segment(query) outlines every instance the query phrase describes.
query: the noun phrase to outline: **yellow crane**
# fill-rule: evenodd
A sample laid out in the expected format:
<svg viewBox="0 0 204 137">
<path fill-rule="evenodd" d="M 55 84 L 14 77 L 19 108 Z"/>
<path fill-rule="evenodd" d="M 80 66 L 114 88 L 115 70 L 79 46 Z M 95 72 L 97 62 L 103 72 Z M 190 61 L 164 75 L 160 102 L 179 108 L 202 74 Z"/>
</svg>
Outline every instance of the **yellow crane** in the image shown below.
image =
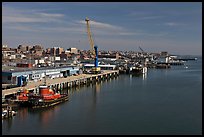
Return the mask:
<svg viewBox="0 0 204 137">
<path fill-rule="evenodd" d="M 85 22 L 86 20 L 87 27 L 87 31 L 90 45 L 92 55 L 95 55 L 94 48 L 94 41 L 91 34 L 89 22 L 90 21 L 86 16 Z"/>
<path fill-rule="evenodd" d="M 102 72 L 101 71 L 101 70 L 99 66 L 98 65 L 98 47 L 94 45 L 94 42 L 91 34 L 89 22 L 90 21 L 86 16 L 85 22 L 86 20 L 87 26 L 87 30 L 89 41 L 91 48 L 91 53 L 94 57 L 94 68 L 93 66 L 92 71 L 94 74 Z"/>
</svg>

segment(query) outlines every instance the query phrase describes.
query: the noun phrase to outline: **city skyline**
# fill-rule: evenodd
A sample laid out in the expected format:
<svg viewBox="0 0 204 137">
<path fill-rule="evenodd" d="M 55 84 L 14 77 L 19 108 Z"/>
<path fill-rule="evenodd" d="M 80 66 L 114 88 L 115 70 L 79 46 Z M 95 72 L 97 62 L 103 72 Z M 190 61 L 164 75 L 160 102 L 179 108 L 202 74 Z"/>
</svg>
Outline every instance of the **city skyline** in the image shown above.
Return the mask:
<svg viewBox="0 0 204 137">
<path fill-rule="evenodd" d="M 35 45 L 40 44 L 46 48 L 59 46 L 67 49 L 71 47 L 75 47 L 79 49 L 89 50 L 90 47 L 86 30 L 86 24 L 85 19 L 87 16 L 90 20 L 91 30 L 95 44 L 99 46 L 99 50 L 113 50 L 140 51 L 139 46 L 143 48 L 146 52 L 154 52 L 167 51 L 172 54 L 189 55 L 202 55 L 202 2 L 126 2 L 77 2 L 4 2 L 2 5 L 2 44 L 8 45 L 10 47 L 16 47 L 21 44 Z"/>
</svg>

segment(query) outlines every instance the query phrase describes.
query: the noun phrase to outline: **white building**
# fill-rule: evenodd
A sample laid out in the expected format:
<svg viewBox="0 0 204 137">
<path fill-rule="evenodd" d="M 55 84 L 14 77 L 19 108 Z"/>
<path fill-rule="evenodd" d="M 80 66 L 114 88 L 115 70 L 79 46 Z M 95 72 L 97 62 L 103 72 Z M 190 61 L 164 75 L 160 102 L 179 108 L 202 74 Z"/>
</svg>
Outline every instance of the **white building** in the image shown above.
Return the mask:
<svg viewBox="0 0 204 137">
<path fill-rule="evenodd" d="M 70 53 L 78 54 L 78 49 L 76 48 L 71 48 L 69 49 Z"/>
<path fill-rule="evenodd" d="M 109 65 L 111 64 L 103 65 L 100 64 L 97 66 L 101 68 L 101 70 L 114 70 L 116 67 L 116 65 Z M 84 64 L 84 68 L 86 69 L 90 69 L 94 67 L 94 64 Z"/>
</svg>

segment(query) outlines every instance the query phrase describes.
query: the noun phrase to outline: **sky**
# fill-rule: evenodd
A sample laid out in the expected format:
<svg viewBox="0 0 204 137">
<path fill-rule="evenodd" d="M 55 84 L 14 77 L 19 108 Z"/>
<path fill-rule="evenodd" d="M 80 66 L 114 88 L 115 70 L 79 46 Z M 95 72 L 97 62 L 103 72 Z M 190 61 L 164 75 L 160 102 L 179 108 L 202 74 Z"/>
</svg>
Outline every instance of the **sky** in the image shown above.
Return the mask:
<svg viewBox="0 0 204 137">
<path fill-rule="evenodd" d="M 39 44 L 45 48 L 60 47 L 67 49 L 71 47 L 75 47 L 81 50 L 89 50 L 90 46 L 87 33 L 85 18 L 88 17 L 90 21 L 91 32 L 94 40 L 94 44 L 98 46 L 99 50 L 124 51 L 140 51 L 139 47 L 141 47 L 144 51 L 149 52 L 157 53 L 162 51 L 166 51 L 171 54 L 182 55 L 202 55 L 202 2 L 2 2 L 2 44 L 14 48 L 21 44 L 29 45 L 33 46 Z"/>
</svg>

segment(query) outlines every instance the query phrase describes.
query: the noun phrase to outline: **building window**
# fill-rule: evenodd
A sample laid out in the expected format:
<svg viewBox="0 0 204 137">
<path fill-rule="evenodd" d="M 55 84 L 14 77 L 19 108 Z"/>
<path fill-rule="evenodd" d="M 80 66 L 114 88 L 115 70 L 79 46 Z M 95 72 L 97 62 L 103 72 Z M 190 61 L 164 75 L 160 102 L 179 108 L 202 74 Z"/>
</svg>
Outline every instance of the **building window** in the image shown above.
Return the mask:
<svg viewBox="0 0 204 137">
<path fill-rule="evenodd" d="M 8 80 L 11 80 L 11 76 L 8 76 Z"/>
</svg>

